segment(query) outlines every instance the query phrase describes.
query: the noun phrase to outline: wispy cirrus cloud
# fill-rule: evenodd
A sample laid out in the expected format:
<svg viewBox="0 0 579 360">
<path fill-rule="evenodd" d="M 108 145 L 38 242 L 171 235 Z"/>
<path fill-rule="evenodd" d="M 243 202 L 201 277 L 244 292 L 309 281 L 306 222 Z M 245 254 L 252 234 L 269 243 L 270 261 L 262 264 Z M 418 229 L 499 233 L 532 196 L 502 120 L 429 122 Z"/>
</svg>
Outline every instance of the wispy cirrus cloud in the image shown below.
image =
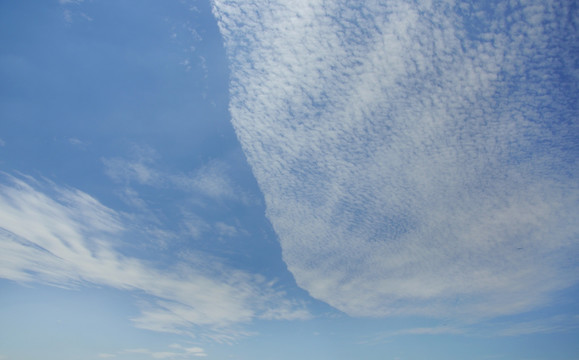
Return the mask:
<svg viewBox="0 0 579 360">
<path fill-rule="evenodd" d="M 353 316 L 384 316 L 398 314 L 449 316 L 469 320 L 523 312 L 550 303 L 554 292 L 568 287 L 577 281 L 578 226 L 575 218 L 578 208 L 576 107 L 578 75 L 573 62 L 575 9 L 566 2 L 541 1 L 501 2 L 485 5 L 456 3 L 452 1 L 430 2 L 395 1 L 355 4 L 345 1 L 245 1 L 213 0 L 214 12 L 225 40 L 231 68 L 231 120 L 266 200 L 267 214 L 280 238 L 284 259 L 299 285 L 313 296 Z"/>
<path fill-rule="evenodd" d="M 63 9 L 63 16 L 66 22 L 70 24 L 74 22 L 75 20 L 80 19 L 84 21 L 93 21 L 93 19 L 85 13 L 79 10 L 83 4 L 84 0 L 58 0 L 58 4 L 59 3 Z"/>
<path fill-rule="evenodd" d="M 100 358 L 113 358 L 117 356 L 115 354 L 107 353 L 101 353 L 97 355 Z"/>
<path fill-rule="evenodd" d="M 501 324 L 501 328 L 498 333 L 498 335 L 505 336 L 516 336 L 541 333 L 562 333 L 579 328 L 579 315 L 573 315 L 569 316 L 565 315 L 557 315 L 550 317 L 517 322 L 515 323 L 507 323 Z"/>
<path fill-rule="evenodd" d="M 185 173 L 165 170 L 158 164 L 160 156 L 156 151 L 148 147 L 134 146 L 130 157 L 120 157 L 103 159 L 107 175 L 116 182 L 127 185 L 135 184 L 161 188 L 175 189 L 190 194 L 195 194 L 207 197 L 215 201 L 232 201 L 251 202 L 250 197 L 237 187 L 232 179 L 228 165 L 224 161 L 216 160 L 212 161 L 196 169 L 190 173 Z"/>
<path fill-rule="evenodd" d="M 521 336 L 532 334 L 549 334 L 569 332 L 579 327 L 579 316 L 566 314 L 560 315 L 522 319 L 518 318 L 509 320 L 503 319 L 498 321 L 493 319 L 474 324 L 458 324 L 446 323 L 441 325 L 407 328 L 379 333 L 363 339 L 358 343 L 369 345 L 390 342 L 394 337 L 419 335 L 424 336 L 453 335 L 459 335 L 472 338 L 507 337 Z"/>
<path fill-rule="evenodd" d="M 230 205 L 250 207 L 259 205 L 261 201 L 239 184 L 239 179 L 235 179 L 235 162 L 240 160 L 229 157 L 213 160 L 199 166 L 188 172 L 164 166 L 161 157 L 154 149 L 144 146 L 133 146 L 128 156 L 102 159 L 106 173 L 120 188 L 116 193 L 132 210 L 134 219 L 139 218 L 139 223 L 149 224 L 140 230 L 145 231 L 157 246 L 165 247 L 175 239 L 220 240 L 249 235 L 235 217 L 228 219 L 222 215 L 220 220 L 210 220 L 202 215 L 209 209 L 227 209 Z M 160 191 L 175 197 L 168 205 L 171 210 L 160 211 L 154 204 L 161 200 L 154 198 Z M 169 228 L 165 225 L 166 213 L 173 212 L 171 222 L 178 224 Z"/>
<path fill-rule="evenodd" d="M 145 294 L 142 304 L 142 313 L 133 321 L 138 328 L 189 335 L 200 335 L 220 341 L 230 341 L 244 334 L 241 325 L 257 319 L 270 319 L 272 310 L 285 319 L 307 318 L 309 313 L 299 303 L 285 298 L 284 292 L 276 289 L 274 284 L 261 276 L 230 268 L 199 256 L 195 263 L 182 261 L 169 268 L 148 260 L 123 255 L 119 249 L 130 226 L 126 223 L 130 218 L 103 205 L 87 194 L 75 189 L 65 188 L 32 179 L 5 175 L 0 184 L 0 277 L 20 282 L 38 282 L 66 288 L 94 284 Z"/>
<path fill-rule="evenodd" d="M 415 335 L 424 336 L 451 335 L 468 335 L 468 330 L 464 328 L 446 325 L 443 326 L 420 327 L 408 328 L 375 334 L 369 337 L 365 337 L 357 343 L 361 345 L 373 345 L 391 342 L 394 337 L 401 336 L 417 336 Z"/>
<path fill-rule="evenodd" d="M 69 145 L 71 145 L 77 147 L 80 149 L 85 150 L 86 148 L 89 144 L 86 142 L 74 137 L 68 138 Z"/>
</svg>

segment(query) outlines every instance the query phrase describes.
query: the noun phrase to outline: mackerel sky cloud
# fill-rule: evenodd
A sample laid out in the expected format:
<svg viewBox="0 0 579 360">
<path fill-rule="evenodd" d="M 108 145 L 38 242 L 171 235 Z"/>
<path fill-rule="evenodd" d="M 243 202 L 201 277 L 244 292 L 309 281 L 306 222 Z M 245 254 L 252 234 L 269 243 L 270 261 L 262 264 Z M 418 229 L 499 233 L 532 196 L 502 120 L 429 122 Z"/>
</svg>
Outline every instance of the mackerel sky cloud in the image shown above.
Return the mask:
<svg viewBox="0 0 579 360">
<path fill-rule="evenodd" d="M 287 2 L 214 0 L 214 8 L 231 63 L 231 119 L 266 200 L 267 214 L 281 242 L 283 257 L 298 284 L 313 296 L 352 316 L 384 316 L 396 314 L 481 318 L 523 312 L 548 303 L 553 292 L 569 287 L 576 281 L 577 216 L 576 117 L 577 73 L 572 62 L 576 38 L 568 35 L 576 18 L 561 18 L 571 11 L 565 2 L 501 2 L 494 4 L 461 4 L 450 1 L 424 2 L 391 1 L 356 4 L 346 1 L 303 1 Z"/>
</svg>

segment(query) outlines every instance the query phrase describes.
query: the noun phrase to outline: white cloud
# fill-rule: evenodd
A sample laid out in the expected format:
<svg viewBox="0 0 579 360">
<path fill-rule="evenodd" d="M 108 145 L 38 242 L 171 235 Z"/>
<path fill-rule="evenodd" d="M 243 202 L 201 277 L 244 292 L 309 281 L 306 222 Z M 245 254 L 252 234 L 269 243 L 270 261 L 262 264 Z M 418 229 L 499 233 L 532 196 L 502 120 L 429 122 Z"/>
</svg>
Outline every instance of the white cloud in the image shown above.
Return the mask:
<svg viewBox="0 0 579 360">
<path fill-rule="evenodd" d="M 549 303 L 555 291 L 577 282 L 577 207 L 576 128 L 570 125 L 576 117 L 577 73 L 570 62 L 573 27 L 567 23 L 568 4 L 538 0 L 525 2 L 515 9 L 504 3 L 482 9 L 449 1 L 436 3 L 397 1 L 363 3 L 353 7 L 346 1 L 297 0 L 290 3 L 265 0 L 243 1 L 213 0 L 213 6 L 231 63 L 231 115 L 235 130 L 266 200 L 267 214 L 280 238 L 284 259 L 299 285 L 314 297 L 354 316 L 385 316 L 395 314 L 446 316 L 470 319 L 523 312 Z"/>
<path fill-rule="evenodd" d="M 63 12 L 63 16 L 66 22 L 68 23 L 72 23 L 73 19 L 73 15 L 72 11 L 68 9 L 64 9 Z"/>
<path fill-rule="evenodd" d="M 210 163 L 199 169 L 191 176 L 182 176 L 174 179 L 174 183 L 179 184 L 184 188 L 192 188 L 197 189 L 210 197 L 218 199 L 235 199 L 236 195 L 231 180 L 227 174 L 225 164 L 221 162 L 216 161 L 211 163 Z"/>
<path fill-rule="evenodd" d="M 148 147 L 133 146 L 129 157 L 122 157 L 103 159 L 106 174 L 122 188 L 118 193 L 123 201 L 134 211 L 133 220 L 138 219 L 139 226 L 148 224 L 138 230 L 147 233 L 147 238 L 155 241 L 153 246 L 168 248 L 184 239 L 197 239 L 206 238 L 219 241 L 247 234 L 237 221 L 220 221 L 208 222 L 199 215 L 209 208 L 225 208 L 233 203 L 252 206 L 258 203 L 257 199 L 233 181 L 233 165 L 225 160 L 213 160 L 188 173 L 164 167 L 159 154 L 154 150 Z M 165 228 L 163 222 L 166 214 L 159 210 L 157 204 L 159 199 L 154 197 L 159 194 L 158 190 L 174 192 L 174 200 L 166 204 L 174 211 L 171 220 L 180 224 L 169 229 Z"/>
<path fill-rule="evenodd" d="M 482 322 L 467 324 L 447 324 L 435 326 L 429 326 L 409 328 L 379 333 L 366 338 L 359 342 L 359 344 L 376 344 L 390 342 L 393 337 L 409 335 L 438 336 L 436 335 L 461 335 L 471 337 L 495 337 L 516 336 L 534 334 L 547 334 L 568 332 L 579 328 L 579 316 L 575 315 L 559 315 L 548 317 L 542 317 L 535 314 L 533 320 L 528 320 L 528 313 L 527 316 L 523 315 L 518 315 L 508 320 L 504 318 L 499 318 L 500 320 L 492 319 Z"/>
<path fill-rule="evenodd" d="M 185 348 L 186 353 L 197 354 L 197 356 L 202 356 L 201 354 L 205 353 L 204 352 L 204 350 L 202 348 L 198 347 L 192 347 L 188 348 Z"/>
<path fill-rule="evenodd" d="M 63 7 L 63 15 L 64 19 L 67 23 L 71 24 L 77 19 L 81 19 L 85 21 L 94 21 L 91 17 L 85 13 L 79 10 L 81 7 L 84 0 L 58 0 L 59 4 Z"/>
<path fill-rule="evenodd" d="M 239 230 L 234 226 L 221 222 L 216 222 L 214 226 L 216 231 L 219 236 L 226 237 L 234 237 L 238 235 L 239 234 Z"/>
<path fill-rule="evenodd" d="M 197 357 L 206 357 L 207 354 L 203 348 L 199 347 L 186 347 L 179 344 L 172 344 L 168 346 L 173 351 L 155 351 L 148 349 L 143 348 L 135 349 L 127 349 L 123 350 L 111 356 L 117 356 L 117 354 L 140 354 L 147 355 L 155 359 L 191 359 Z"/>
<path fill-rule="evenodd" d="M 400 330 L 394 333 L 396 335 L 407 335 L 405 334 L 414 335 L 429 335 L 452 334 L 459 334 L 464 333 L 464 330 L 452 327 L 444 326 L 438 327 L 429 327 L 415 328 Z"/>
<path fill-rule="evenodd" d="M 78 139 L 73 137 L 74 138 L 69 138 L 68 141 L 71 145 L 81 147 L 85 147 L 86 143 Z"/>
<path fill-rule="evenodd" d="M 97 355 L 99 356 L 97 357 L 102 358 L 112 358 L 117 356 L 114 354 L 106 353 L 102 353 Z"/>
<path fill-rule="evenodd" d="M 207 222 L 197 215 L 189 212 L 184 213 L 183 225 L 187 234 L 188 234 L 194 238 L 199 238 L 206 232 L 212 228 Z"/>
<path fill-rule="evenodd" d="M 168 347 L 175 349 L 178 349 L 183 351 L 183 353 L 189 356 L 202 357 L 208 356 L 207 355 L 207 354 L 203 348 L 199 347 L 186 347 L 179 344 L 172 344 Z"/>
<path fill-rule="evenodd" d="M 164 186 L 166 182 L 166 176 L 153 167 L 159 156 L 154 150 L 147 148 L 134 146 L 132 150 L 132 155 L 130 159 L 119 158 L 103 159 L 105 166 L 106 174 L 112 179 L 121 183 L 134 183 L 152 186 Z"/>
<path fill-rule="evenodd" d="M 539 319 L 508 324 L 501 324 L 502 329 L 498 331 L 498 335 L 505 336 L 515 336 L 542 333 L 551 333 L 566 332 L 570 330 L 579 328 L 579 315 L 569 316 L 558 315 L 547 318 Z"/>
<path fill-rule="evenodd" d="M 224 161 L 215 160 L 210 162 L 190 173 L 185 173 L 163 170 L 158 163 L 160 157 L 152 148 L 134 146 L 132 151 L 132 155 L 128 158 L 117 158 L 103 159 L 106 173 L 112 180 L 124 184 L 137 184 L 160 188 L 167 188 L 176 189 L 189 194 L 199 194 L 218 201 L 238 201 L 247 202 L 247 195 L 235 186 L 231 178 L 228 165 Z"/>
<path fill-rule="evenodd" d="M 184 334 L 206 334 L 213 338 L 231 339 L 242 333 L 238 325 L 260 318 L 270 318 L 270 311 L 276 311 L 289 319 L 304 313 L 300 306 L 286 300 L 283 292 L 277 290 L 261 276 L 254 275 L 213 263 L 215 259 L 205 260 L 199 255 L 195 267 L 180 262 L 171 268 L 161 270 L 159 264 L 123 255 L 115 248 L 121 244 L 128 228 L 136 224 L 125 224 L 127 218 L 104 206 L 95 199 L 80 191 L 37 182 L 30 178 L 25 179 L 6 176 L 4 182 L 0 183 L 0 277 L 21 282 L 40 282 L 62 287 L 74 287 L 90 283 L 108 286 L 123 290 L 136 291 L 147 294 L 149 299 L 143 306 L 142 314 L 134 320 L 136 326 L 146 329 Z"/>
<path fill-rule="evenodd" d="M 399 336 L 410 335 L 464 335 L 468 333 L 467 329 L 461 327 L 449 326 L 435 326 L 433 327 L 422 327 L 410 328 L 375 334 L 358 342 L 358 344 L 365 345 L 373 345 L 391 342 L 393 337 Z"/>
<path fill-rule="evenodd" d="M 179 354 L 171 352 L 153 352 L 155 353 L 151 353 L 151 356 L 156 359 L 163 359 L 170 358 L 174 358 L 179 355 Z"/>
<path fill-rule="evenodd" d="M 138 348 L 134 349 L 127 349 L 122 351 L 121 353 L 126 353 L 133 354 L 137 353 L 138 354 L 149 354 L 152 352 L 148 349 L 142 348 Z"/>
</svg>

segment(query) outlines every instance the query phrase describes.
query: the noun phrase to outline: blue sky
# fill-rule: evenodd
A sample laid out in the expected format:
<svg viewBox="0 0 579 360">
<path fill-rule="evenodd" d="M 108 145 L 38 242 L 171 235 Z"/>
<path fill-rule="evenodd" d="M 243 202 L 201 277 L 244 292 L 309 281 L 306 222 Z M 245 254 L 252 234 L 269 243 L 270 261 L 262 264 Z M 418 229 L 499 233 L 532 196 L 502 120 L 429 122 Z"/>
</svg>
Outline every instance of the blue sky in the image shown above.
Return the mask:
<svg viewBox="0 0 579 360">
<path fill-rule="evenodd" d="M 379 1 L 360 4 L 344 0 L 248 1 L 50 0 L 46 1 L 0 1 L 0 360 L 72 359 L 289 359 L 579 359 L 578 253 L 577 118 L 579 9 L 572 1 Z"/>
</svg>

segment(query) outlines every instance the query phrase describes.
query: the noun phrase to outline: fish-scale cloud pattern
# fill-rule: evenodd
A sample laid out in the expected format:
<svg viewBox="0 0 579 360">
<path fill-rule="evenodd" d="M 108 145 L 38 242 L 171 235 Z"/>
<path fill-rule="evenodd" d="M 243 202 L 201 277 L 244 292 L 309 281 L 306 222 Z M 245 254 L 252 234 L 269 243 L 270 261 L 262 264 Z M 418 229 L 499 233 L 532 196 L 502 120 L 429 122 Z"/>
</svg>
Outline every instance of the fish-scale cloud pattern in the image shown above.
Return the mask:
<svg viewBox="0 0 579 360">
<path fill-rule="evenodd" d="M 243 1 L 213 0 L 214 9 L 231 63 L 231 120 L 266 200 L 267 214 L 281 242 L 284 259 L 298 284 L 313 296 L 349 314 L 363 316 L 410 314 L 475 318 L 517 313 L 548 304 L 554 291 L 569 287 L 577 278 L 577 267 L 572 258 L 578 250 L 576 216 L 578 208 L 577 169 L 577 94 L 576 40 L 577 12 L 568 2 L 540 0 L 490 3 L 481 6 L 450 1 L 374 1 L 359 3 L 348 1 Z"/>
</svg>

